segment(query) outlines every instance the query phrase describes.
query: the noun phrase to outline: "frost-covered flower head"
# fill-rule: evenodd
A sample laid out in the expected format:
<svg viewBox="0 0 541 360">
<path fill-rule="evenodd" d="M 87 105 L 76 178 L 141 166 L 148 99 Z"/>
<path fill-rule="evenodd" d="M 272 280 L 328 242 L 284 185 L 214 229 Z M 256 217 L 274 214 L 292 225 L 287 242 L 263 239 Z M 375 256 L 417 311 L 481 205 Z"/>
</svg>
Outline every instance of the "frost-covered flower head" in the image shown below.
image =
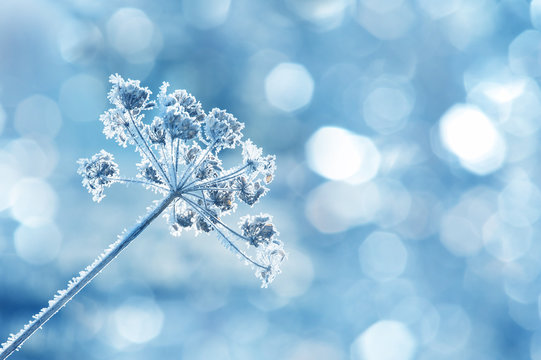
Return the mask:
<svg viewBox="0 0 541 360">
<path fill-rule="evenodd" d="M 242 141 L 244 124 L 226 111 L 214 108 L 207 115 L 198 101 L 183 89 L 167 93 L 170 84 L 163 82 L 155 102 L 150 100 L 151 91 L 135 80 L 126 80 L 116 73 L 110 77 L 112 88 L 107 97 L 114 106 L 100 116 L 106 137 L 115 139 L 121 146 L 134 145 L 141 157 L 136 178 L 120 178 L 118 167 L 112 155 L 103 150 L 89 159 L 80 159 L 78 172 L 83 178 L 82 183 L 93 196 L 93 200 L 99 202 L 105 197 L 104 190 L 113 183 L 140 183 L 146 188 L 174 198 L 165 213 L 173 235 L 180 235 L 182 231 L 192 229 L 198 232 L 215 232 L 223 244 L 256 270 L 256 274 L 262 281 L 262 286 L 266 287 L 280 272 L 280 264 L 286 257 L 282 242 L 277 239 L 278 233 L 269 214 L 242 217 L 238 231 L 223 222 L 222 217 L 236 210 L 238 201 L 253 207 L 268 191 L 267 185 L 272 181 L 275 168 L 275 156 L 263 155 L 263 151 L 249 140 Z M 225 170 L 219 156 L 221 150 L 242 147 L 242 164 Z M 157 112 L 151 121 L 145 121 L 145 112 L 153 109 Z"/>
</svg>

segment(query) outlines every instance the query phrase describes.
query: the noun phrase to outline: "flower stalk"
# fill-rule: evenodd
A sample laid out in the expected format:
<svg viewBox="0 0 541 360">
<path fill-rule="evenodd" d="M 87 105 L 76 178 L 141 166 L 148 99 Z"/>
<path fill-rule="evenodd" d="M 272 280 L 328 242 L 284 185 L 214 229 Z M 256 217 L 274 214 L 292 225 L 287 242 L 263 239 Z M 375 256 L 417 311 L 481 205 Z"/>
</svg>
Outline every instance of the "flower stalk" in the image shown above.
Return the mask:
<svg viewBox="0 0 541 360">
<path fill-rule="evenodd" d="M 34 332 L 40 328 L 63 307 L 114 259 L 155 219 L 166 209 L 175 198 L 174 194 L 170 194 L 159 203 L 156 207 L 137 223 L 135 227 L 107 249 L 89 266 L 83 271 L 81 271 L 79 276 L 72 279 L 65 290 L 60 290 L 54 298 L 49 301 L 49 307 L 43 309 L 37 314 L 32 317 L 35 319 L 28 323 L 19 333 L 11 335 L 6 343 L 2 344 L 0 352 L 0 360 L 4 360 L 21 346 Z"/>
<path fill-rule="evenodd" d="M 125 80 L 118 75 L 111 75 L 112 89 L 107 96 L 114 107 L 100 116 L 106 137 L 113 138 L 122 146 L 133 145 L 143 160 L 137 164 L 139 172 L 135 179 L 122 177 L 112 154 L 102 150 L 90 158 L 80 159 L 78 172 L 82 177 L 82 183 L 92 195 L 93 201 L 100 202 L 105 196 L 105 189 L 116 183 L 136 183 L 163 196 L 162 200 L 130 231 L 122 236 L 106 250 L 89 266 L 69 282 L 67 288 L 59 291 L 44 309 L 16 334 L 12 334 L 0 349 L 0 360 L 4 360 L 17 349 L 38 329 L 65 305 L 100 272 L 153 221 L 162 213 L 168 220 L 172 235 L 179 236 L 182 231 L 193 229 L 198 233 L 208 233 L 214 231 L 222 244 L 255 270 L 255 274 L 262 282 L 262 287 L 267 287 L 280 272 L 280 264 L 286 257 L 282 242 L 277 239 L 278 233 L 269 214 L 249 215 L 240 218 L 240 230 L 236 231 L 222 220 L 223 216 L 233 212 L 237 209 L 237 199 L 251 207 L 269 191 L 265 185 L 272 181 L 275 168 L 275 157 L 271 155 L 263 156 L 262 151 L 249 140 L 241 141 L 244 124 L 225 111 L 216 108 L 206 115 L 198 101 L 184 90 L 167 93 L 168 84 L 163 82 L 156 102 L 150 100 L 150 91 L 135 80 Z M 230 169 L 223 169 L 219 154 L 222 149 L 233 149 L 242 145 L 242 164 Z M 144 112 L 157 108 L 157 114 L 151 123 L 144 123 Z"/>
</svg>

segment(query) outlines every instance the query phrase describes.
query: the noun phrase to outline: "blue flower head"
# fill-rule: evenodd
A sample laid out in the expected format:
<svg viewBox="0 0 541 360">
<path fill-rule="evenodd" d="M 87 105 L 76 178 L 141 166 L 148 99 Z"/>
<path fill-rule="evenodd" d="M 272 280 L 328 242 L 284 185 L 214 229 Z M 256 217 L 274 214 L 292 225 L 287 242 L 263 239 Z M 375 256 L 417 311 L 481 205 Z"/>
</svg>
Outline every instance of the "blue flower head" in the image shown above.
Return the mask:
<svg viewBox="0 0 541 360">
<path fill-rule="evenodd" d="M 107 96 L 112 104 L 119 105 L 128 111 L 139 110 L 145 108 L 149 108 L 153 105 L 147 102 L 151 93 L 149 89 L 141 87 L 139 81 L 128 79 L 126 82 L 120 75 L 116 74 L 110 76 L 110 81 L 113 85 L 111 90 Z"/>
<path fill-rule="evenodd" d="M 218 148 L 235 148 L 236 146 L 241 144 L 242 132 L 241 132 L 244 127 L 244 124 L 240 122 L 232 115 L 223 110 L 215 108 L 206 116 L 204 129 L 206 139 L 210 144 L 214 144 Z"/>
<path fill-rule="evenodd" d="M 103 150 L 92 158 L 79 160 L 83 184 L 92 193 L 95 202 L 104 198 L 104 189 L 115 182 L 126 183 L 138 183 L 155 192 L 174 198 L 164 213 L 170 225 L 171 233 L 178 236 L 184 231 L 192 229 L 199 233 L 215 232 L 222 243 L 252 266 L 265 288 L 280 272 L 280 264 L 286 257 L 282 242 L 277 239 L 278 233 L 270 215 L 246 216 L 241 219 L 240 229 L 236 230 L 225 223 L 222 218 L 238 209 L 238 200 L 252 207 L 269 191 L 265 185 L 272 181 L 275 169 L 275 156 L 263 154 L 263 150 L 248 140 L 242 141 L 244 124 L 225 111 L 214 107 L 207 115 L 201 105 L 193 96 L 184 90 L 167 91 L 170 84 L 163 82 L 155 102 L 150 100 L 151 92 L 135 80 L 125 80 L 117 74 L 110 77 L 112 88 L 108 96 L 114 107 L 106 111 L 100 118 L 104 125 L 104 133 L 109 138 L 113 138 L 122 146 L 133 145 L 143 159 L 137 165 L 139 171 L 135 178 L 121 177 L 112 155 Z M 225 168 L 220 158 L 220 152 L 224 149 L 234 149 L 238 146 L 243 148 L 238 167 Z M 145 110 L 156 108 L 156 114 L 149 123 L 145 119 Z"/>
<path fill-rule="evenodd" d="M 183 90 L 167 93 L 169 83 L 163 83 L 155 102 L 150 100 L 151 91 L 136 80 L 124 79 L 116 73 L 109 78 L 112 85 L 108 97 L 113 107 L 100 116 L 106 137 L 115 139 L 121 147 L 133 145 L 142 158 L 137 165 L 138 172 L 135 178 L 122 177 L 112 154 L 102 150 L 90 158 L 79 159 L 78 173 L 82 176 L 82 183 L 92 195 L 94 201 L 99 202 L 105 197 L 104 190 L 114 183 L 137 184 L 164 196 L 130 231 L 126 231 L 88 266 L 69 282 L 66 289 L 58 291 L 47 306 L 38 313 L 19 332 L 10 335 L 6 342 L 0 344 L 0 358 L 4 359 L 15 351 L 38 329 L 63 307 L 100 272 L 153 221 L 162 213 L 169 221 L 171 234 L 177 236 L 186 230 L 192 229 L 199 233 L 215 233 L 222 244 L 255 269 L 255 274 L 261 281 L 262 287 L 267 287 L 281 271 L 280 266 L 286 255 L 270 215 L 245 216 L 241 218 L 240 229 L 235 229 L 226 224 L 222 218 L 238 209 L 238 199 L 252 207 L 268 190 L 263 184 L 272 181 L 275 165 L 274 156 L 266 155 L 249 140 L 241 141 L 244 124 L 225 111 L 216 108 L 206 115 L 201 105 L 192 95 Z M 242 145 L 242 162 L 230 168 L 226 168 L 219 157 L 222 149 L 232 149 Z M 156 114 L 150 122 L 145 119 L 146 110 L 156 109 Z"/>
<path fill-rule="evenodd" d="M 89 159 L 80 159 L 78 162 L 80 165 L 78 172 L 83 178 L 82 182 L 83 184 L 93 196 L 93 201 L 100 202 L 105 197 L 104 193 L 104 189 L 116 181 L 119 173 L 118 167 L 114 160 L 113 155 L 103 150 L 102 150 Z"/>
</svg>

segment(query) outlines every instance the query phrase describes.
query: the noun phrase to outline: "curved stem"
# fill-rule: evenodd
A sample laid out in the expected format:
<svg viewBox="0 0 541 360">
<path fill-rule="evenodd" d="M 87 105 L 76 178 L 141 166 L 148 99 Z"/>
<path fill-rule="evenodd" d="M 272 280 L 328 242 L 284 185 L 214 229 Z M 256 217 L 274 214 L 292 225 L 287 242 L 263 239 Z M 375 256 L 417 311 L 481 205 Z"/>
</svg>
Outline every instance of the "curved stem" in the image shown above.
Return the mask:
<svg viewBox="0 0 541 360">
<path fill-rule="evenodd" d="M 125 248 L 157 217 L 161 214 L 174 199 L 176 194 L 170 193 L 128 233 L 114 243 L 106 250 L 89 266 L 76 277 L 69 282 L 67 288 L 58 292 L 53 299 L 49 301 L 49 307 L 45 308 L 39 313 L 33 316 L 34 319 L 27 324 L 16 334 L 10 336 L 7 342 L 3 343 L 0 349 L 0 360 L 4 360 L 22 345 L 35 331 L 41 327 L 64 306 L 101 271 Z"/>
</svg>

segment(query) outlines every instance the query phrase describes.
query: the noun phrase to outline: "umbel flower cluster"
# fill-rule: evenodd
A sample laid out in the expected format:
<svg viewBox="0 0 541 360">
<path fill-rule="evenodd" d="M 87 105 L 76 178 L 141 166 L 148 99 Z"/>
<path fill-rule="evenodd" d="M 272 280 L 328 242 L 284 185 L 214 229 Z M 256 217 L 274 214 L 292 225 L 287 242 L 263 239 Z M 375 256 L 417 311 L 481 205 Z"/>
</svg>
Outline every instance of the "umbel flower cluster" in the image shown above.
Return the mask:
<svg viewBox="0 0 541 360">
<path fill-rule="evenodd" d="M 224 223 L 222 218 L 236 210 L 239 201 L 253 207 L 268 191 L 267 185 L 273 180 L 275 168 L 275 157 L 271 155 L 264 156 L 261 149 L 248 140 L 242 140 L 244 125 L 232 115 L 216 107 L 206 114 L 200 102 L 184 90 L 168 91 L 169 84 L 164 82 L 155 100 L 151 100 L 151 91 L 136 80 L 126 80 L 117 74 L 110 77 L 112 87 L 108 97 L 113 107 L 100 116 L 106 137 L 115 139 L 118 144 L 124 147 L 133 144 L 141 157 L 136 178 L 121 177 L 113 155 L 103 150 L 90 158 L 79 160 L 79 173 L 83 178 L 82 182 L 98 203 L 105 197 L 105 189 L 115 183 L 137 183 L 164 196 L 169 201 L 163 213 L 167 217 L 172 234 L 178 236 L 185 230 L 193 229 L 197 232 L 215 232 L 223 244 L 255 269 L 257 277 L 262 280 L 262 287 L 266 287 L 280 272 L 280 265 L 286 255 L 271 216 L 266 214 L 242 217 L 237 230 Z M 219 156 L 222 150 L 242 148 L 242 163 L 232 168 L 224 168 Z M 149 121 L 145 116 L 149 110 L 155 110 L 155 117 Z"/>
<path fill-rule="evenodd" d="M 278 233 L 269 214 L 242 217 L 237 231 L 222 221 L 223 216 L 235 211 L 238 200 L 252 207 L 268 190 L 266 186 L 272 181 L 275 168 L 275 156 L 263 156 L 262 151 L 249 140 L 242 141 L 243 124 L 228 112 L 214 108 L 207 115 L 198 101 L 184 90 L 178 90 L 168 93 L 168 84 L 164 82 L 155 102 L 150 99 L 151 91 L 135 80 L 125 80 L 118 75 L 111 75 L 112 89 L 107 96 L 114 107 L 105 112 L 100 118 L 104 125 L 104 133 L 109 138 L 114 138 L 123 148 L 133 144 L 141 156 L 136 178 L 121 177 L 113 155 L 103 150 L 90 158 L 80 160 L 78 172 L 82 177 L 82 183 L 92 195 L 94 201 L 99 202 L 105 197 L 104 190 L 114 183 L 136 183 L 164 196 L 130 231 L 126 231 L 90 265 L 69 281 L 66 289 L 59 291 L 39 313 L 16 334 L 11 334 L 6 341 L 0 345 L 0 360 L 4 360 L 20 347 L 32 334 L 40 328 L 96 276 L 155 219 L 162 213 L 167 217 L 173 235 L 180 235 L 183 230 L 193 229 L 197 232 L 215 232 L 223 244 L 253 268 L 265 288 L 280 272 L 280 264 L 286 257 L 282 242 L 277 239 Z M 222 150 L 242 148 L 242 164 L 225 169 L 219 156 Z M 145 114 L 150 110 L 156 110 L 156 116 L 150 121 L 145 121 Z"/>
</svg>

